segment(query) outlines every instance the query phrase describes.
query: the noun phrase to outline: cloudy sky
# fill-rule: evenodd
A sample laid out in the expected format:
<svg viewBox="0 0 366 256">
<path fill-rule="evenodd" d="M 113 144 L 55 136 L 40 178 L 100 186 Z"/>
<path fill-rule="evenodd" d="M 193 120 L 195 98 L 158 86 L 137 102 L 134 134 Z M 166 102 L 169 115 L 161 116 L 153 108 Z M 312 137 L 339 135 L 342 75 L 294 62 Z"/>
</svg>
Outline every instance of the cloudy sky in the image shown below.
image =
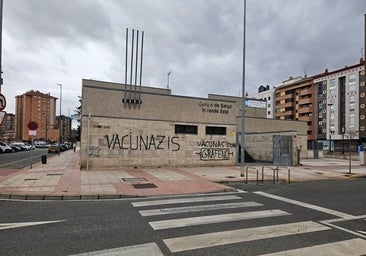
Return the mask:
<svg viewBox="0 0 366 256">
<path fill-rule="evenodd" d="M 173 94 L 189 96 L 204 97 L 209 93 L 239 96 L 242 85 L 243 7 L 243 0 L 3 0 L 3 33 L 2 66 L 4 83 L 1 89 L 7 100 L 6 112 L 14 113 L 15 97 L 29 90 L 38 90 L 59 98 L 60 88 L 57 84 L 63 84 L 62 107 L 62 114 L 73 114 L 81 92 L 82 78 L 116 82 L 124 82 L 125 54 L 125 32 L 126 28 L 144 31 L 144 56 L 142 85 L 157 87 L 167 87 L 167 73 L 171 70 L 170 85 Z M 366 11 L 366 0 L 247 0 L 246 53 L 246 92 L 255 93 L 259 85 L 277 86 L 290 76 L 304 75 L 305 69 L 309 76 L 322 72 L 326 69 L 332 70 L 359 63 L 364 35 L 364 15 Z"/>
</svg>

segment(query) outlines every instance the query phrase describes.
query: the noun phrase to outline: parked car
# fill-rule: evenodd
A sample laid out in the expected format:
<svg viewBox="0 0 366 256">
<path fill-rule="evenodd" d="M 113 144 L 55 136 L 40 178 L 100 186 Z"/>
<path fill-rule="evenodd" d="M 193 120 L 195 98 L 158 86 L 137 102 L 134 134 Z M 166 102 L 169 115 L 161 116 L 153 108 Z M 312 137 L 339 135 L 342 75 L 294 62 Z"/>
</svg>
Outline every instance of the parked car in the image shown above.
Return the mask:
<svg viewBox="0 0 366 256">
<path fill-rule="evenodd" d="M 13 150 L 13 152 L 17 152 L 21 151 L 21 148 L 17 146 L 10 144 L 9 145 Z"/>
<path fill-rule="evenodd" d="M 21 151 L 25 151 L 30 150 L 30 147 L 28 147 L 24 144 L 26 143 L 20 142 L 14 142 L 10 144 L 21 148 Z"/>
<path fill-rule="evenodd" d="M 35 150 L 35 146 L 33 144 L 33 146 L 28 143 L 25 143 L 25 146 L 29 148 L 29 151 L 31 149 Z"/>
<path fill-rule="evenodd" d="M 13 152 L 13 149 L 7 144 L 3 142 L 0 142 L 0 152 L 3 153 L 9 153 Z"/>
<path fill-rule="evenodd" d="M 48 149 L 48 153 L 55 153 L 60 154 L 61 149 L 60 148 L 59 144 L 53 144 L 49 146 Z"/>
</svg>

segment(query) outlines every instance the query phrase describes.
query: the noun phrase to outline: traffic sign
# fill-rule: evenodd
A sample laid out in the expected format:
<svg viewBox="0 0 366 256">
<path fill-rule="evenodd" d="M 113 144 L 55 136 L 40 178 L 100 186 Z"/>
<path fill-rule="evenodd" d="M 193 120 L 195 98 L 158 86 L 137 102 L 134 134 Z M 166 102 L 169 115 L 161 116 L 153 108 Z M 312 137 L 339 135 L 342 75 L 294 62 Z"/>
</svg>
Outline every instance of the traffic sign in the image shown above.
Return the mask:
<svg viewBox="0 0 366 256">
<path fill-rule="evenodd" d="M 6 106 L 6 100 L 4 95 L 2 94 L 0 94 L 0 111 L 4 110 Z"/>
<path fill-rule="evenodd" d="M 29 130 L 33 130 L 33 131 L 38 129 L 38 123 L 34 121 L 30 121 L 27 125 L 27 126 Z"/>
</svg>

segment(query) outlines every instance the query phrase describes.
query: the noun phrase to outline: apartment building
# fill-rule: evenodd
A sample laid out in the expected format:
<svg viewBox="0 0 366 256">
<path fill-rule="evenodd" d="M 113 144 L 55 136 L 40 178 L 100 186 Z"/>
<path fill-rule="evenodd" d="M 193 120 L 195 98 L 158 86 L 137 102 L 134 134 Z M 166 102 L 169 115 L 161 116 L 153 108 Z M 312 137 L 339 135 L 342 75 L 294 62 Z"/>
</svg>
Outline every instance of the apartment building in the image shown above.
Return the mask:
<svg viewBox="0 0 366 256">
<path fill-rule="evenodd" d="M 315 142 L 321 142 L 323 145 L 323 149 L 330 151 L 341 151 L 348 150 L 350 143 L 345 143 L 345 138 L 351 141 L 351 150 L 355 150 L 357 145 L 361 143 L 366 143 L 366 108 L 365 67 L 365 61 L 361 58 L 358 64 L 331 71 L 327 69 L 322 73 L 309 77 L 291 77 L 275 89 L 275 118 L 285 120 L 297 120 L 307 122 L 308 148 Z"/>
<path fill-rule="evenodd" d="M 15 115 L 11 113 L 7 113 L 4 118 L 1 124 L 0 129 L 0 140 L 6 142 L 10 142 L 14 141 L 15 136 L 14 132 L 15 120 Z"/>
<path fill-rule="evenodd" d="M 317 101 L 316 103 L 318 110 L 316 117 L 318 140 L 322 142 L 329 151 L 344 151 L 346 146 L 348 151 L 349 143 L 345 143 L 344 139 L 351 140 L 351 145 L 354 150 L 358 144 L 366 143 L 366 111 L 365 106 L 366 102 L 365 93 L 366 95 L 365 82 L 365 61 L 361 58 L 359 63 L 355 65 L 349 66 L 330 72 L 326 69 L 323 74 L 314 79 L 314 84 L 317 88 Z"/>
<path fill-rule="evenodd" d="M 315 118 L 316 108 L 314 104 L 315 89 L 315 85 L 313 83 L 313 77 L 300 77 L 291 77 L 287 80 L 283 82 L 281 86 L 276 87 L 275 92 L 275 118 L 282 120 L 292 120 L 303 121 L 307 123 L 307 131 L 308 141 L 316 140 L 316 132 L 314 124 Z"/>
<path fill-rule="evenodd" d="M 58 141 L 59 136 L 59 132 L 56 120 L 56 102 L 57 98 L 53 97 L 49 93 L 47 94 L 37 91 L 31 90 L 23 94 L 16 96 L 15 119 L 15 140 L 26 141 L 30 140 L 29 130 L 27 124 L 31 121 L 35 121 L 38 125 L 38 130 L 37 128 L 35 139 L 43 140 L 48 141 Z"/>
<path fill-rule="evenodd" d="M 269 85 L 265 86 L 261 85 L 258 89 L 258 92 L 250 95 L 249 94 L 248 98 L 260 99 L 266 101 L 266 117 L 269 118 L 274 118 L 274 105 L 275 107 L 274 100 L 274 94 L 275 90 L 273 87 L 271 90 Z"/>
<path fill-rule="evenodd" d="M 70 117 L 61 115 L 61 119 L 60 116 L 58 116 L 56 117 L 57 121 L 57 126 L 60 127 L 61 127 L 60 136 L 61 134 L 60 141 L 63 142 L 70 142 L 72 137 L 71 134 L 72 119 Z"/>
</svg>

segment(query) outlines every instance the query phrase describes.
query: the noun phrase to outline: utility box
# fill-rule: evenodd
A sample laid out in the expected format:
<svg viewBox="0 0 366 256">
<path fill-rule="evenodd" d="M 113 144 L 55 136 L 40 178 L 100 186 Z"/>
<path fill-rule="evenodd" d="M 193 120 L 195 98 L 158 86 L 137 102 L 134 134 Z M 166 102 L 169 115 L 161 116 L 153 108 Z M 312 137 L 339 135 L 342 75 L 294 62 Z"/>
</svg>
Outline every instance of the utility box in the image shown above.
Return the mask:
<svg viewBox="0 0 366 256">
<path fill-rule="evenodd" d="M 42 164 L 46 164 L 47 162 L 47 155 L 43 155 L 42 154 L 41 159 Z"/>
</svg>

